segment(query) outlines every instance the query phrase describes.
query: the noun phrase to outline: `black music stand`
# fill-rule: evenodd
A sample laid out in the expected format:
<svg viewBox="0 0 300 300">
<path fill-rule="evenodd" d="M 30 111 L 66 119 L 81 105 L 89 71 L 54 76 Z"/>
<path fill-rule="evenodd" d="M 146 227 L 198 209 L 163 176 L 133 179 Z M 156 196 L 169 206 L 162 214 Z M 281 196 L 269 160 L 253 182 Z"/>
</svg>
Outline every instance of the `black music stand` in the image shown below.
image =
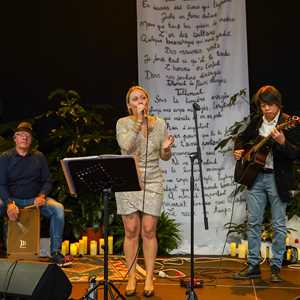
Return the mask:
<svg viewBox="0 0 300 300">
<path fill-rule="evenodd" d="M 95 193 L 103 192 L 104 208 L 104 280 L 99 282 L 94 288 L 90 289 L 82 299 L 86 299 L 91 293 L 101 285 L 104 285 L 104 299 L 107 300 L 109 291 L 111 299 L 114 299 L 112 288 L 122 300 L 126 299 L 112 282 L 108 280 L 108 233 L 107 229 L 108 223 L 108 202 L 112 192 L 135 191 L 141 190 L 137 168 L 134 157 L 130 155 L 101 155 L 99 156 L 95 156 L 72 158 L 66 158 L 60 161 L 68 184 L 68 186 L 71 194 L 77 195 L 77 191 L 83 188 Z"/>
</svg>

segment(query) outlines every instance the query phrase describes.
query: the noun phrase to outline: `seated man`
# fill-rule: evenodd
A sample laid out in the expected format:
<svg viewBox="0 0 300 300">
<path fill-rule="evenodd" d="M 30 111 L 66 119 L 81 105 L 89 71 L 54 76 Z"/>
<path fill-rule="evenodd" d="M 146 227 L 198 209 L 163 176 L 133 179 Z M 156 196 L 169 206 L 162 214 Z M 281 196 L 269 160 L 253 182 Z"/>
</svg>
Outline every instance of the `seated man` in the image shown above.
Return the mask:
<svg viewBox="0 0 300 300">
<path fill-rule="evenodd" d="M 33 204 L 39 207 L 42 215 L 50 219 L 50 239 L 51 261 L 61 266 L 66 266 L 68 263 L 64 256 L 60 253 L 64 224 L 64 206 L 53 199 L 47 197 L 52 187 L 52 181 L 46 158 L 41 152 L 31 149 L 32 137 L 32 127 L 30 123 L 26 122 L 21 122 L 16 129 L 14 135 L 15 147 L 1 154 L 0 159 L 0 213 L 6 210 L 8 218 L 13 221 L 17 220 L 20 206 L 20 208 Z"/>
</svg>

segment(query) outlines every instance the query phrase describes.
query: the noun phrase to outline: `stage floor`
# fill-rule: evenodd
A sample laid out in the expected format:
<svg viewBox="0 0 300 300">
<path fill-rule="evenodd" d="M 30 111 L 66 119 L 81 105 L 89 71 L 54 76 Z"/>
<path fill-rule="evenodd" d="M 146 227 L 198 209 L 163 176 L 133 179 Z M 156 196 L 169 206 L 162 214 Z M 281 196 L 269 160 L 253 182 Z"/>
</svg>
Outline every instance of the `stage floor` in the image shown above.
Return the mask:
<svg viewBox="0 0 300 300">
<path fill-rule="evenodd" d="M 197 296 L 198 300 L 211 300 L 215 299 L 230 300 L 292 300 L 300 295 L 300 266 L 293 268 L 286 266 L 283 267 L 281 272 L 284 282 L 275 284 L 269 281 L 270 275 L 270 265 L 266 262 L 261 265 L 262 275 L 262 279 L 248 280 L 232 280 L 231 275 L 244 267 L 245 260 L 233 259 L 225 257 L 221 260 L 217 257 L 198 257 L 194 259 L 195 267 L 195 278 L 203 282 L 203 286 L 194 289 Z M 180 285 L 180 279 L 162 278 L 156 275 L 155 284 L 155 296 L 149 299 L 175 300 L 188 299 L 186 295 L 188 289 Z M 165 259 L 161 258 L 157 259 L 156 270 L 160 269 L 171 276 L 175 275 L 176 272 L 168 269 L 175 269 L 186 274 L 189 278 L 190 272 L 190 262 L 188 257 L 171 257 Z M 122 257 L 112 257 L 110 260 L 110 278 L 114 284 L 120 291 L 123 295 L 126 285 L 126 274 L 124 260 Z M 87 287 L 87 280 L 83 278 L 79 279 L 79 274 L 72 278 L 71 269 L 65 268 L 64 270 L 70 279 L 73 287 L 71 299 L 79 299 L 86 293 Z M 143 274 L 142 269 L 138 275 L 137 296 L 127 298 L 132 300 L 143 299 Z M 99 295 L 98 299 L 103 299 L 103 286 L 99 290 Z M 138 263 L 143 267 L 143 260 L 139 259 Z M 84 260 L 90 260 L 86 256 Z M 98 262 L 102 263 L 100 257 Z"/>
</svg>

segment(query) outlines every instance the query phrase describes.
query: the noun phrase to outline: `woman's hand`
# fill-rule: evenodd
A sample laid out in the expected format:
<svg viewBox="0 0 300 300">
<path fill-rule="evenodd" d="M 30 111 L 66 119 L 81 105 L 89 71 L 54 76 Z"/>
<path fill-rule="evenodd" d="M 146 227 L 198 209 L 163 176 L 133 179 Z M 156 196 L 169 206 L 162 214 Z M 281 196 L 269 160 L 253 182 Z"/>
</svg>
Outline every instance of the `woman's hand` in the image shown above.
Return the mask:
<svg viewBox="0 0 300 300">
<path fill-rule="evenodd" d="M 175 140 L 174 136 L 170 135 L 168 135 L 166 139 L 165 139 L 163 143 L 162 148 L 165 152 L 169 152 L 171 150 L 171 146 L 174 144 Z"/>
</svg>

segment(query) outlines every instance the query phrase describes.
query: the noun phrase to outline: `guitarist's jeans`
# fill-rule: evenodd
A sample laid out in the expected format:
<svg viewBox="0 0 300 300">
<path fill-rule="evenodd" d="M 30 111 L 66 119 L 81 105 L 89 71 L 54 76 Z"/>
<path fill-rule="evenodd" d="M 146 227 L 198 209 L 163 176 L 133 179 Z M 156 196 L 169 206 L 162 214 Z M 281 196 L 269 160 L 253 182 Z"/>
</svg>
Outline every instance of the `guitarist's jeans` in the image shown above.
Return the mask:
<svg viewBox="0 0 300 300">
<path fill-rule="evenodd" d="M 272 254 L 271 265 L 274 265 L 280 268 L 282 264 L 285 249 L 286 231 L 286 208 L 287 204 L 281 201 L 277 192 L 275 181 L 273 173 L 266 174 L 262 173 L 259 173 L 252 187 L 248 192 L 247 202 L 248 218 L 248 245 L 249 249 L 248 256 L 248 264 L 253 266 L 260 264 L 261 226 L 263 219 L 264 211 L 268 200 L 271 208 L 272 222 L 274 230 L 274 236 L 272 242 Z"/>
</svg>

